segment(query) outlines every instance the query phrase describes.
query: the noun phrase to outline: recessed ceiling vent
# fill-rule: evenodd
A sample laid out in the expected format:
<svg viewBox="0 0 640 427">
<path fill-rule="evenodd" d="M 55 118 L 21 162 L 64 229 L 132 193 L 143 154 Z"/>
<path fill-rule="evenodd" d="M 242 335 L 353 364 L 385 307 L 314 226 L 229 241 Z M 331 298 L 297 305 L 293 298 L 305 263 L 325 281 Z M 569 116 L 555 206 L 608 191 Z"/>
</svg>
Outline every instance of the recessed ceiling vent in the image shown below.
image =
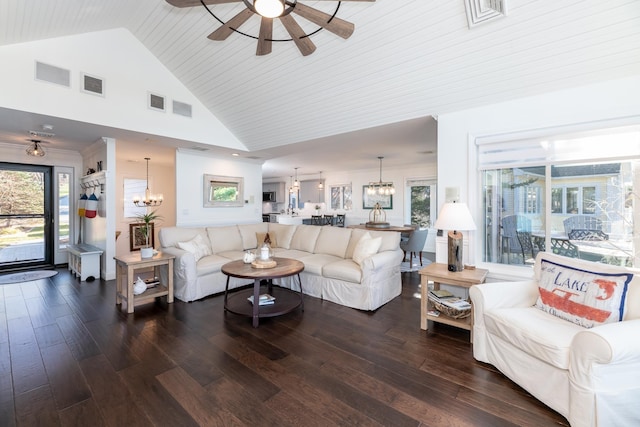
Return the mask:
<svg viewBox="0 0 640 427">
<path fill-rule="evenodd" d="M 192 106 L 189 104 L 173 100 L 173 113 L 179 115 L 187 117 L 192 117 Z"/>
<path fill-rule="evenodd" d="M 196 151 L 202 151 L 200 152 L 209 151 L 209 149 L 207 148 L 205 148 L 197 146 L 194 146 L 189 148 Z"/>
<path fill-rule="evenodd" d="M 43 132 L 39 131 L 35 131 L 31 130 L 33 131 L 29 131 L 29 133 L 31 137 L 48 138 L 52 138 L 56 135 L 53 133 Z"/>
<path fill-rule="evenodd" d="M 65 69 L 61 68 L 51 65 L 36 61 L 35 66 L 35 79 L 68 87 L 70 87 L 70 70 Z"/>
<path fill-rule="evenodd" d="M 257 160 L 262 159 L 262 157 L 256 156 L 248 156 L 245 158 L 250 159 Z"/>
<path fill-rule="evenodd" d="M 104 80 L 101 78 L 83 73 L 82 72 L 81 77 L 81 85 L 82 91 L 95 95 L 104 96 Z"/>
<path fill-rule="evenodd" d="M 148 99 L 148 107 L 151 109 L 159 111 L 165 111 L 165 97 L 161 95 L 150 93 L 149 92 Z"/>
<path fill-rule="evenodd" d="M 465 0 L 465 5 L 469 28 L 484 23 L 503 17 L 507 15 L 507 0 Z"/>
</svg>

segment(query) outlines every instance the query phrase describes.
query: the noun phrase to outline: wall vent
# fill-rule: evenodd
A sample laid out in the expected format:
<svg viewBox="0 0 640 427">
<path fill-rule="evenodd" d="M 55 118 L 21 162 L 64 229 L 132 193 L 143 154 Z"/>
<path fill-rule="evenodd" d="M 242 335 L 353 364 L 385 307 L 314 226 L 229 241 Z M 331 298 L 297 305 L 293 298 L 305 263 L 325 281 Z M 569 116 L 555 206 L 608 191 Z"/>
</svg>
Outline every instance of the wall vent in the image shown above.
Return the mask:
<svg viewBox="0 0 640 427">
<path fill-rule="evenodd" d="M 469 28 L 484 23 L 503 17 L 507 15 L 507 0 L 465 0 L 465 5 L 468 23 Z"/>
<path fill-rule="evenodd" d="M 165 97 L 161 95 L 150 93 L 148 95 L 148 107 L 151 109 L 158 111 L 165 111 Z"/>
<path fill-rule="evenodd" d="M 81 90 L 84 92 L 100 96 L 104 96 L 104 81 L 102 78 L 90 75 L 85 73 L 81 73 Z"/>
<path fill-rule="evenodd" d="M 35 79 L 68 87 L 70 87 L 70 70 L 65 69 L 61 68 L 51 65 L 36 61 L 35 66 Z"/>
<path fill-rule="evenodd" d="M 192 117 L 192 106 L 189 104 L 177 101 L 174 100 L 172 104 L 173 104 L 173 113 L 179 115 L 187 117 Z"/>
</svg>

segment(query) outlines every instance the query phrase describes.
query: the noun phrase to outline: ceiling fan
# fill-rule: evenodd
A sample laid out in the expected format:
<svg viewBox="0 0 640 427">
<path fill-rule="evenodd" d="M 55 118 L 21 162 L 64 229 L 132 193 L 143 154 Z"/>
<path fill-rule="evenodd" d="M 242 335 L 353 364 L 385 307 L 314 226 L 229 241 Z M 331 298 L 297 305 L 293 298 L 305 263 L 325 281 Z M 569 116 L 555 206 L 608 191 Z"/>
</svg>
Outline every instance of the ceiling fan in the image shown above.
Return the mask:
<svg viewBox="0 0 640 427">
<path fill-rule="evenodd" d="M 212 40 L 221 41 L 225 40 L 234 32 L 258 39 L 256 55 L 260 56 L 272 53 L 272 41 L 293 41 L 303 56 L 309 55 L 315 51 L 316 47 L 309 37 L 321 29 L 324 29 L 345 39 L 349 38 L 354 30 L 354 24 L 341 19 L 335 16 L 342 1 L 374 2 L 376 0 L 321 0 L 337 2 L 334 14 L 329 14 L 304 4 L 297 0 L 165 0 L 171 5 L 181 8 L 203 6 L 223 25 L 211 33 L 208 38 Z M 243 3 L 247 7 L 226 22 L 219 19 L 207 6 L 229 3 Z M 242 32 L 238 29 L 254 14 L 260 16 L 261 22 L 258 36 L 253 36 Z M 279 19 L 292 39 L 278 40 L 273 39 L 273 19 Z M 319 26 L 318 30 L 307 34 L 291 15 L 293 13 Z"/>
</svg>

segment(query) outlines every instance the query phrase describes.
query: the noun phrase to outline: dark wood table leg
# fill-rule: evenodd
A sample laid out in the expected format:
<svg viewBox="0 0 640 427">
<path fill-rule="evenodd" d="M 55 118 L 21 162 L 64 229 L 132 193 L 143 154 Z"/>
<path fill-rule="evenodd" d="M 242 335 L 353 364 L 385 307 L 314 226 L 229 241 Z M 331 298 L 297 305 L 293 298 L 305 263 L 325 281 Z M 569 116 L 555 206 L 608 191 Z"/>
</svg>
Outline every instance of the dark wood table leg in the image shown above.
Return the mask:
<svg viewBox="0 0 640 427">
<path fill-rule="evenodd" d="M 226 284 L 225 288 L 224 301 L 224 307 L 225 313 L 227 310 L 227 303 L 228 289 L 230 278 L 232 276 L 227 276 Z"/>
<path fill-rule="evenodd" d="M 260 287 L 261 279 L 254 279 L 253 306 L 253 320 L 252 324 L 255 329 L 259 326 L 259 303 Z"/>
<path fill-rule="evenodd" d="M 304 297 L 302 289 L 301 279 L 299 274 L 297 274 L 298 281 L 300 290 L 301 308 L 301 311 L 304 311 Z"/>
</svg>

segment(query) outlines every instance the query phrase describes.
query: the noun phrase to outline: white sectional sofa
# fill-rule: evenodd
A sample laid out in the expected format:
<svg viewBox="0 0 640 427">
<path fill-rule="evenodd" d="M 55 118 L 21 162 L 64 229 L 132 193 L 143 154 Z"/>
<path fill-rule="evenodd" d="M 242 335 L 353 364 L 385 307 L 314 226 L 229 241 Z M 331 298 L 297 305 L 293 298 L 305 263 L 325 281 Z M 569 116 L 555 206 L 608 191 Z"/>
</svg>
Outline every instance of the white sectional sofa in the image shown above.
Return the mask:
<svg viewBox="0 0 640 427">
<path fill-rule="evenodd" d="M 400 233 L 382 232 L 328 226 L 288 225 L 273 223 L 259 223 L 214 227 L 164 227 L 159 232 L 160 250 L 175 255 L 174 270 L 174 294 L 176 298 L 188 302 L 224 291 L 227 278 L 221 271 L 221 266 L 232 260 L 242 259 L 246 250 L 255 250 L 258 245 L 258 234 L 269 233 L 273 244 L 274 256 L 297 259 L 304 263 L 305 269 L 301 274 L 303 293 L 357 309 L 374 310 L 401 294 L 400 264 L 403 254 L 399 247 Z M 372 238 L 379 238 L 380 246 L 377 252 L 358 263 L 353 260 L 354 251 L 361 238 L 369 232 Z M 274 283 L 287 287 L 297 287 L 291 278 L 274 279 Z M 230 288 L 246 285 L 251 281 L 231 278 Z M 199 241 L 199 249 L 193 247 L 194 239 Z"/>
<path fill-rule="evenodd" d="M 491 364 L 538 399 L 567 418 L 572 427 L 597 426 L 640 426 L 640 289 L 640 278 L 638 271 L 541 252 L 536 257 L 533 280 L 514 282 L 489 283 L 473 286 L 469 291 L 474 306 L 473 353 L 477 360 Z"/>
</svg>

